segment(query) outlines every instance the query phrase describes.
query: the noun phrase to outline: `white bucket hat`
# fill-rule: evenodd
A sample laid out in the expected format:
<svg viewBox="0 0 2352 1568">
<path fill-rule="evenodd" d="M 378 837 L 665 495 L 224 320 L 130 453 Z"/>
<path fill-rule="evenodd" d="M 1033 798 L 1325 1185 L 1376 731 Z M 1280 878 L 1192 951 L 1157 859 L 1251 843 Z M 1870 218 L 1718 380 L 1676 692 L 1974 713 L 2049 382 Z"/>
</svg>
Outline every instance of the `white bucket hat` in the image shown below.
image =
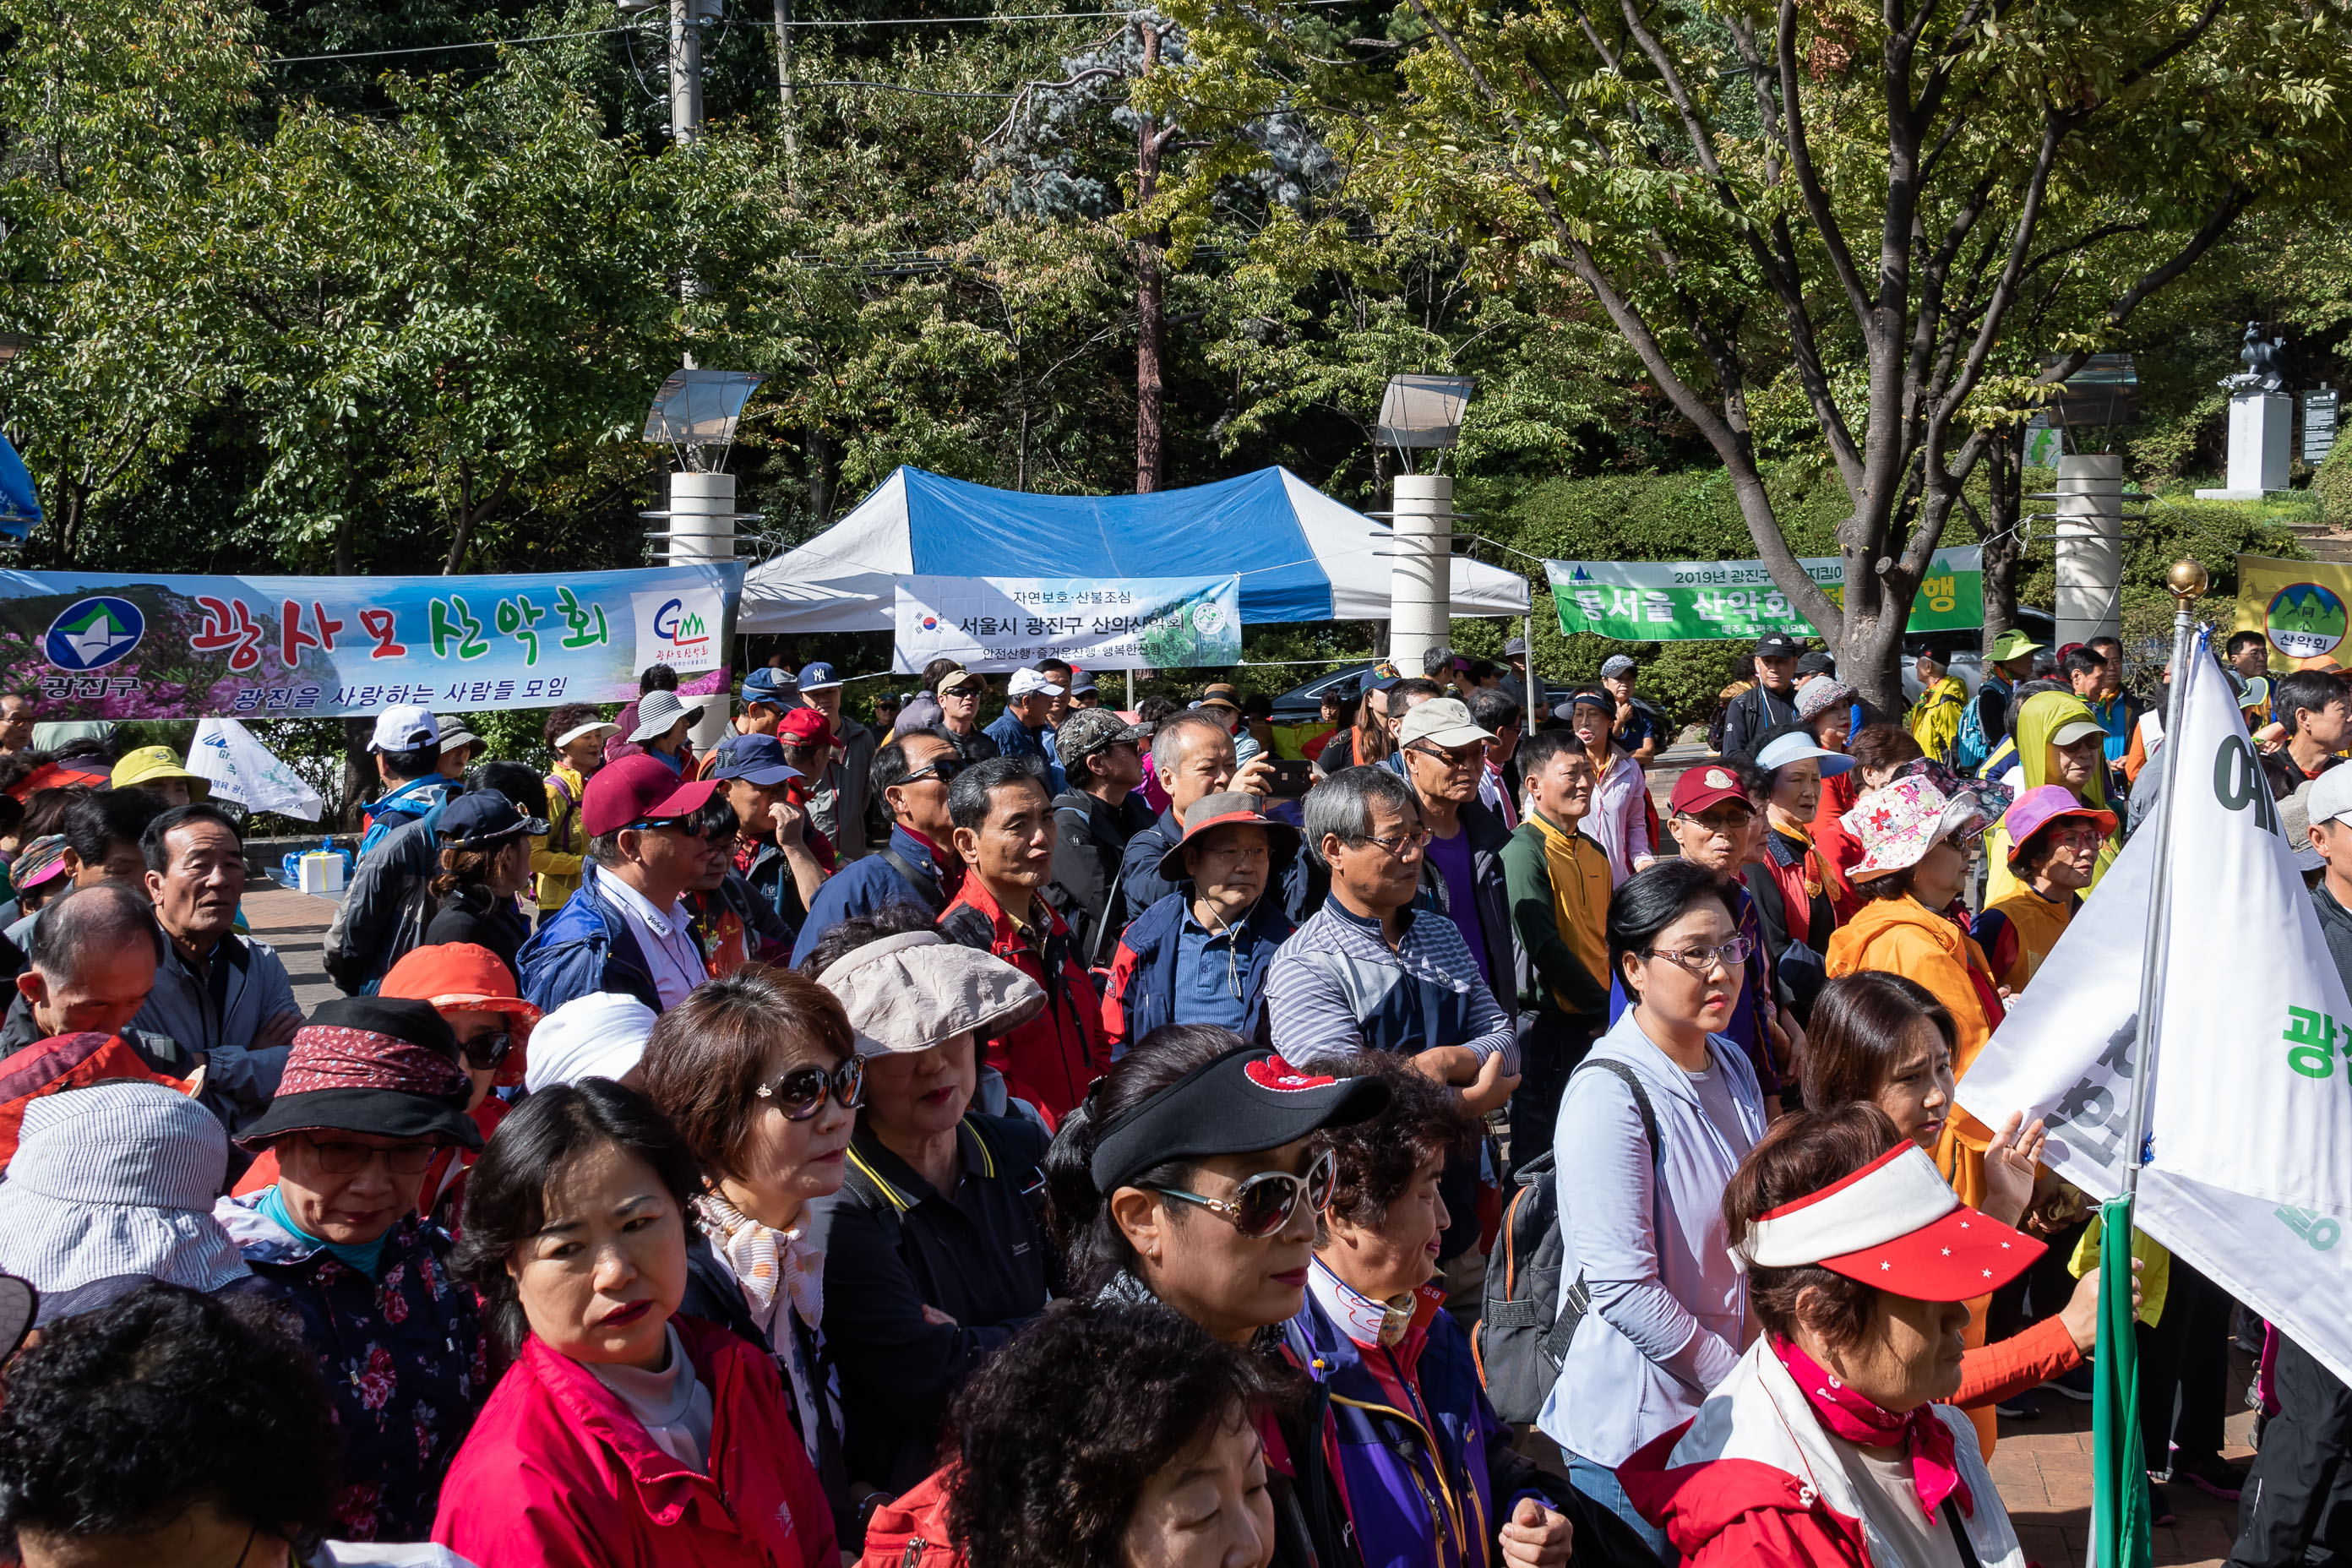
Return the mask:
<svg viewBox="0 0 2352 1568">
<path fill-rule="evenodd" d="M 923 1052 L 969 1030 L 981 1041 L 996 1037 L 1037 1014 L 1045 1005 L 1045 992 L 1035 982 L 1002 959 L 950 942 L 935 931 L 924 931 L 882 938 L 845 954 L 819 975 L 819 982 L 843 1004 L 855 1035 L 858 1055 Z"/>
</svg>

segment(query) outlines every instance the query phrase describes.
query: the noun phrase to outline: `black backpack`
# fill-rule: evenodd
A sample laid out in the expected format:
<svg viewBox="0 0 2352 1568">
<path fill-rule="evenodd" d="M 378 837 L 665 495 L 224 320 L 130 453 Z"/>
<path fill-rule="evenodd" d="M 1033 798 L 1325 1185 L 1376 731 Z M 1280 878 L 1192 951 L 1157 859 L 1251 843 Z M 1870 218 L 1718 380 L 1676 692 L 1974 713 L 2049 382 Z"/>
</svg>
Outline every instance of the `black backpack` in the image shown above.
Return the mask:
<svg viewBox="0 0 2352 1568">
<path fill-rule="evenodd" d="M 1591 1294 L 1581 1272 L 1561 1295 L 1563 1256 L 1553 1152 L 1547 1150 L 1516 1171 L 1517 1187 L 1504 1215 L 1497 1254 L 1490 1259 L 1485 1284 L 1482 1319 L 1474 1336 L 1474 1352 L 1487 1396 L 1500 1419 L 1518 1426 L 1534 1422 L 1554 1385 L 1577 1327 L 1591 1306 Z M 1654 1110 L 1639 1076 L 1626 1064 L 1607 1058 L 1590 1058 L 1575 1069 L 1597 1068 L 1620 1078 L 1633 1096 L 1655 1164 L 1661 1142 Z"/>
</svg>

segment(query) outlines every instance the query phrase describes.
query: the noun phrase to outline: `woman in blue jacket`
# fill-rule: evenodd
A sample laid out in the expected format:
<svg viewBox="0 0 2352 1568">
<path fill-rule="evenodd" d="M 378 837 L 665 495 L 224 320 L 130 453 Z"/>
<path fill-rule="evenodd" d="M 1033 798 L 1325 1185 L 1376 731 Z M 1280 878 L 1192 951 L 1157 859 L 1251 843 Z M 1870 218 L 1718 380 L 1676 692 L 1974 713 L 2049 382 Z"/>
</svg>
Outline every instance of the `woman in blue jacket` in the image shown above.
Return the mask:
<svg viewBox="0 0 2352 1568">
<path fill-rule="evenodd" d="M 1322 1215 L 1303 1307 L 1282 1329 L 1286 1358 L 1328 1394 L 1321 1444 L 1366 1568 L 1408 1563 L 1440 1568 L 1552 1568 L 1575 1550 L 1580 1562 L 1641 1561 L 1605 1547 L 1625 1532 L 1512 1448 L 1513 1432 L 1498 1419 L 1483 1391 L 1468 1337 L 1444 1309 L 1445 1289 L 1436 1279 L 1439 1240 L 1449 1220 L 1438 1183 L 1448 1156 L 1476 1147 L 1477 1125 L 1453 1092 L 1393 1056 L 1364 1057 L 1339 1070 L 1383 1079 L 1391 1090 L 1386 1109 L 1370 1120 L 1318 1133 L 1313 1152 L 1334 1159 L 1333 1186 Z"/>
<path fill-rule="evenodd" d="M 1179 885 L 1133 920 L 1123 935 L 1104 994 L 1103 1025 L 1117 1060 L 1130 1044 L 1167 1023 L 1225 1027 L 1253 1043 L 1266 1044 L 1265 984 L 1275 952 L 1295 928 L 1284 911 L 1279 889 L 1265 896 L 1297 852 L 1299 830 L 1264 814 L 1258 795 L 1232 792 L 1204 797 L 1189 808 L 1183 838 L 1162 857 L 1159 874 Z"/>
</svg>

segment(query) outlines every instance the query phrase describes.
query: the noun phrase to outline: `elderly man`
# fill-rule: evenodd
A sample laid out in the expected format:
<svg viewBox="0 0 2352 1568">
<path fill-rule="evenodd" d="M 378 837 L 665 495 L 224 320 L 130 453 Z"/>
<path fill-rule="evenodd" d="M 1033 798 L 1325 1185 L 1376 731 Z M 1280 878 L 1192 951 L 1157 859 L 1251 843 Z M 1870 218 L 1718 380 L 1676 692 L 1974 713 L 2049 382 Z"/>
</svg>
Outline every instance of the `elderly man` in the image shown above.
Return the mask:
<svg viewBox="0 0 2352 1568">
<path fill-rule="evenodd" d="M 1479 976 L 1509 1016 L 1516 1016 L 1520 966 L 1504 872 L 1503 855 L 1512 827 L 1477 798 L 1488 744 L 1496 736 L 1472 721 L 1466 706 L 1456 700 L 1440 698 L 1411 710 L 1400 730 L 1400 751 L 1427 841 L 1419 867 L 1425 904 L 1448 917 L 1460 931 Z"/>
<path fill-rule="evenodd" d="M 1156 820 L 1139 793 L 1143 764 L 1138 745 L 1149 731 L 1107 709 L 1080 709 L 1062 723 L 1057 738 L 1071 787 L 1055 797 L 1056 840 L 1047 899 L 1068 923 L 1083 960 L 1091 970 L 1104 964 L 1129 911 L 1118 891 L 1118 876 L 1127 843 Z"/>
<path fill-rule="evenodd" d="M 1013 671 L 1009 679 L 1005 710 L 982 731 L 995 743 L 1002 757 L 1034 759 L 1042 770 L 1056 771 L 1047 743 L 1055 708 L 1067 689 L 1042 670 L 1028 668 Z M 1056 794 L 1061 786 L 1060 780 L 1048 780 Z"/>
<path fill-rule="evenodd" d="M 31 746 L 36 716 L 35 701 L 31 697 L 19 693 L 0 694 L 0 756 L 12 755 Z"/>
<path fill-rule="evenodd" d="M 1276 951 L 1295 929 L 1269 892 L 1275 870 L 1296 856 L 1299 831 L 1265 815 L 1261 796 L 1232 791 L 1195 802 L 1182 843 L 1169 852 L 1164 870 L 1184 886 L 1138 916 L 1122 935 L 1104 997 L 1103 1026 L 1116 1059 L 1134 1042 L 1163 1024 L 1213 1025 L 1266 1044 L 1265 981 Z"/>
<path fill-rule="evenodd" d="M 523 994 L 544 1013 L 593 991 L 631 994 L 658 1012 L 674 1006 L 706 978 L 704 957 L 690 929 L 683 896 L 706 876 L 712 858 L 734 841 L 737 824 L 713 781 L 682 781 L 660 759 L 638 754 L 610 763 L 590 781 L 582 805 L 583 825 L 591 840 L 582 886 L 552 920 L 542 923 L 519 953 Z"/>
<path fill-rule="evenodd" d="M 1195 802 L 1207 795 L 1234 791 L 1267 797 L 1272 791 L 1272 763 L 1264 757 L 1237 768 L 1233 738 L 1222 711 L 1190 710 L 1162 721 L 1152 740 L 1151 765 L 1171 805 L 1160 819 L 1128 840 L 1118 878 L 1129 911 L 1140 912 L 1176 889 L 1176 884 L 1160 870 L 1168 852 L 1182 840 L 1185 812 Z M 1302 878 L 1286 877 L 1284 904 L 1294 919 L 1307 895 Z"/>
<path fill-rule="evenodd" d="M 877 751 L 869 782 L 893 819 L 890 839 L 877 851 L 852 863 L 828 879 L 812 901 L 791 955 L 795 968 L 807 959 L 824 935 L 845 921 L 871 914 L 889 905 L 904 903 L 939 914 L 961 883 L 961 864 L 952 849 L 952 826 L 947 805 L 950 784 L 963 766 L 953 737 L 940 730 L 903 731 Z"/>
<path fill-rule="evenodd" d="M 1797 639 L 1783 632 L 1772 631 L 1759 638 L 1753 652 L 1754 686 L 1732 700 L 1726 712 L 1722 749 L 1725 755 L 1747 756 L 1774 727 L 1795 718 L 1795 668 L 1804 648 Z"/>
<path fill-rule="evenodd" d="M 144 893 L 121 884 L 107 883 L 72 891 L 51 904 L 33 940 L 30 968 L 16 979 L 16 993 L 0 1026 L 0 1164 L 13 1150 L 26 1101 L 114 1078 L 187 1080 L 203 1059 L 170 1037 L 130 1027 L 148 999 L 163 951 L 163 939 Z M 239 1101 L 250 1100 L 250 1082 L 214 1083 L 208 1073 L 199 1100 L 228 1129 L 237 1124 Z"/>
<path fill-rule="evenodd" d="M 1382 767 L 1354 767 L 1334 773 L 1304 798 L 1305 844 L 1329 868 L 1329 899 L 1276 953 L 1265 991 L 1271 1043 L 1295 1067 L 1336 1064 L 1362 1050 L 1398 1053 L 1436 1081 L 1457 1086 L 1465 1107 L 1479 1115 L 1503 1105 L 1518 1084 L 1518 1057 L 1511 1017 L 1484 981 L 1459 928 L 1443 914 L 1416 907 L 1423 887 L 1424 850 L 1431 839 L 1412 787 Z M 1441 1263 L 1469 1254 L 1478 1237 L 1479 1157 L 1449 1160 L 1440 1187 L 1453 1220 L 1441 1243 Z"/>
<path fill-rule="evenodd" d="M 271 947 L 233 929 L 247 880 L 240 832 L 224 809 L 207 803 L 195 803 L 165 811 L 150 824 L 142 837 L 146 887 L 168 944 L 145 1005 L 131 1022 L 140 1028 L 170 1037 L 205 1058 L 207 1084 L 231 1093 L 240 1119 L 257 1118 L 274 1094 L 294 1033 L 304 1021 L 284 963 Z"/>
<path fill-rule="evenodd" d="M 843 712 L 844 684 L 832 665 L 819 661 L 805 666 L 800 674 L 800 689 L 809 706 L 824 716 L 832 731 L 832 758 L 823 771 L 814 776 L 808 804 L 810 818 L 831 844 L 840 863 L 855 859 L 866 853 L 866 822 L 870 795 L 870 772 L 880 738 L 873 729 Z"/>
<path fill-rule="evenodd" d="M 985 1046 L 987 1064 L 1002 1073 L 1009 1093 L 1035 1106 L 1052 1126 L 1085 1100 L 1087 1090 L 1109 1064 L 1099 1038 L 1100 1002 L 1078 959 L 1067 927 L 1040 893 L 1049 878 L 1055 847 L 1055 810 L 1034 758 L 990 758 L 961 773 L 948 793 L 953 845 L 966 869 L 962 884 L 939 921 L 939 931 L 951 941 L 1005 961 L 1042 986 L 1047 998 L 1045 1009 Z"/>
</svg>

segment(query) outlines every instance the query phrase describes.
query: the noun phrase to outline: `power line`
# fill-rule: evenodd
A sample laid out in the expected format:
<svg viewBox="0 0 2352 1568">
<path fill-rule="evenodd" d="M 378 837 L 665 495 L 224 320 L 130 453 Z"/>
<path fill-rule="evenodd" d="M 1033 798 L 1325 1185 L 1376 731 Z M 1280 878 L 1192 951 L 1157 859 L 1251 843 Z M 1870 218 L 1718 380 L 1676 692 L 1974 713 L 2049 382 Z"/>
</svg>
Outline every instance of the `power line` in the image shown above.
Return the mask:
<svg viewBox="0 0 2352 1568">
<path fill-rule="evenodd" d="M 386 58 L 453 50 L 505 47 L 629 33 L 652 32 L 646 26 L 623 26 L 583 31 L 419 46 L 398 48 L 328 53 L 299 57 L 273 57 L 263 63 L 272 66 Z M 1129 16 L 1135 12 L 1121 10 L 930 17 L 901 16 L 843 20 L 796 20 L 784 25 L 794 30 L 1095 19 Z M 740 25 L 772 30 L 775 22 L 742 19 Z M 865 82 L 807 83 L 811 86 L 887 86 Z"/>
<path fill-rule="evenodd" d="M 1005 100 L 1023 96 L 1016 91 L 974 91 L 931 89 L 893 83 L 862 79 L 835 79 L 831 80 L 803 80 L 791 83 L 795 88 L 862 88 L 942 99 Z"/>
<path fill-rule="evenodd" d="M 274 57 L 262 62 L 270 66 L 392 57 L 459 49 L 492 47 L 645 31 L 649 30 L 641 26 L 626 26 L 577 32 L 459 42 L 389 49 L 330 53 L 301 57 Z"/>
</svg>

